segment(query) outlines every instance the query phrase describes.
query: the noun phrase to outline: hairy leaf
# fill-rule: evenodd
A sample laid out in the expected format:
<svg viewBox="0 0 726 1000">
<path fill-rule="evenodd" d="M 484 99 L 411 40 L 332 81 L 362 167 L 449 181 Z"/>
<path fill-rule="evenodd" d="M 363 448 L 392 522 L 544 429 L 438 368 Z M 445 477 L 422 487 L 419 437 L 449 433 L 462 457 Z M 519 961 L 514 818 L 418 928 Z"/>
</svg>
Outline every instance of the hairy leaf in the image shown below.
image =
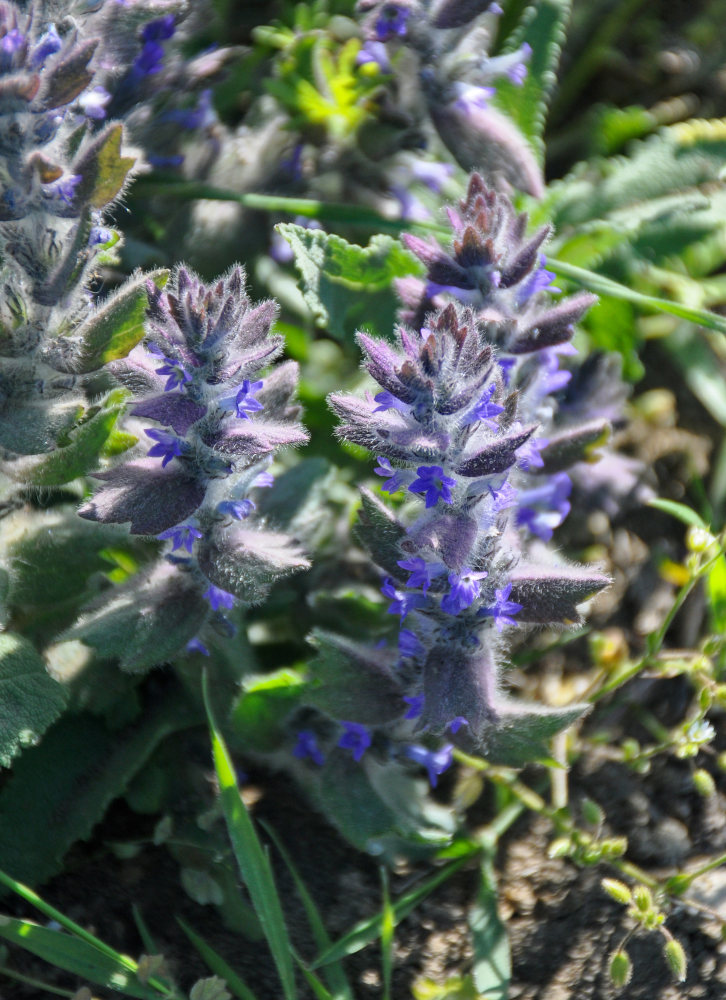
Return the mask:
<svg viewBox="0 0 726 1000">
<path fill-rule="evenodd" d="M 14 756 L 24 747 L 37 742 L 40 737 L 61 713 L 66 703 L 66 695 L 61 685 L 51 678 L 40 655 L 28 641 L 12 633 L 5 633 L 0 636 L 0 765 L 8 768 Z"/>
</svg>

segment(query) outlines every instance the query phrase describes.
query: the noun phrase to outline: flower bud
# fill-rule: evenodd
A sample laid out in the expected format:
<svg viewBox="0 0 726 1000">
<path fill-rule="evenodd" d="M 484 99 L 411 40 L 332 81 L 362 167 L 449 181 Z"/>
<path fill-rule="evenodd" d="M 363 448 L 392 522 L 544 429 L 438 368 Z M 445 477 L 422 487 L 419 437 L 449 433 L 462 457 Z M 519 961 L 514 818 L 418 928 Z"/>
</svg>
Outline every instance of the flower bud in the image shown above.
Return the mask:
<svg viewBox="0 0 726 1000">
<path fill-rule="evenodd" d="M 620 903 L 626 905 L 632 902 L 632 894 L 628 886 L 623 882 L 619 880 L 608 878 L 604 878 L 601 882 L 602 887 L 608 894 L 611 898 Z"/>
<path fill-rule="evenodd" d="M 621 988 L 629 982 L 632 975 L 632 964 L 628 955 L 624 949 L 619 949 L 613 956 L 611 960 L 609 969 L 611 980 L 614 986 Z"/>
<path fill-rule="evenodd" d="M 664 954 L 670 968 L 675 978 L 680 982 L 684 982 L 687 974 L 687 961 L 684 949 L 680 943 L 674 938 L 670 938 L 667 942 L 664 948 Z"/>
</svg>

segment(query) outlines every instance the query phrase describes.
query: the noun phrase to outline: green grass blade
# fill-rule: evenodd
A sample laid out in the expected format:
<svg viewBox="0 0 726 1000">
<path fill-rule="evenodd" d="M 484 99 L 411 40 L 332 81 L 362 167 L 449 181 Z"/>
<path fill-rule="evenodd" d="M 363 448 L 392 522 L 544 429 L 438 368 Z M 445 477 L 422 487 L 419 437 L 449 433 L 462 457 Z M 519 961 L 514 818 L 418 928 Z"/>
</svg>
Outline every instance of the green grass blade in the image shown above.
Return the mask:
<svg viewBox="0 0 726 1000">
<path fill-rule="evenodd" d="M 79 940 L 93 947 L 102 955 L 121 966 L 132 975 L 136 974 L 138 966 L 130 957 L 121 954 L 101 940 L 70 919 L 60 911 L 46 902 L 31 889 L 12 878 L 0 870 L 0 884 L 4 885 L 33 906 L 50 919 L 56 921 Z M 175 991 L 154 977 L 150 977 L 148 985 L 158 990 L 163 996 L 176 997 Z"/>
<path fill-rule="evenodd" d="M 318 957 L 309 967 L 314 969 L 358 952 L 367 945 L 381 936 L 383 917 L 381 912 L 358 923 L 346 934 Z M 478 848 L 446 865 L 425 881 L 419 887 L 408 892 L 393 905 L 396 925 L 402 920 L 424 899 L 440 885 L 453 875 L 466 863 L 479 852 Z"/>
<path fill-rule="evenodd" d="M 295 957 L 298 965 L 306 981 L 310 987 L 317 1000 L 335 1000 L 334 996 L 324 985 L 321 981 L 305 964 L 297 955 Z"/>
<path fill-rule="evenodd" d="M 112 957 L 103 953 L 94 945 L 75 937 L 23 919 L 0 916 L 0 937 L 11 943 L 21 947 L 54 966 L 78 976 L 82 979 L 113 990 L 137 1000 L 159 1000 L 160 992 L 151 986 L 141 983 L 125 961 L 124 956 Z M 167 989 L 163 995 L 171 995 Z"/>
<path fill-rule="evenodd" d="M 257 1000 L 256 996 L 239 975 L 211 945 L 180 918 L 176 917 L 177 922 L 212 972 L 224 980 L 231 991 L 238 1000 Z"/>
<path fill-rule="evenodd" d="M 646 310 L 654 310 L 667 313 L 722 333 L 726 333 L 726 317 L 701 309 L 691 307 L 658 297 L 643 294 L 595 272 L 552 258 L 548 258 L 548 263 L 558 275 L 572 280 L 577 284 L 598 294 L 630 301 Z"/>
<path fill-rule="evenodd" d="M 145 922 L 142 914 L 139 908 L 134 903 L 132 909 L 132 913 L 135 924 L 141 938 L 144 947 L 148 955 L 154 955 L 161 954 Z"/>
<path fill-rule="evenodd" d="M 275 884 L 269 859 L 260 842 L 237 786 L 234 767 L 227 748 L 213 718 L 205 673 L 203 683 L 203 692 L 211 733 L 214 763 L 220 788 L 220 796 L 231 844 L 243 879 L 269 945 L 279 975 L 286 1000 L 296 1000 L 295 976 L 291 945 L 282 908 Z"/>
<path fill-rule="evenodd" d="M 263 822 L 261 824 L 279 852 L 293 879 L 308 920 L 316 947 L 321 951 L 328 949 L 332 943 L 318 910 L 303 881 L 296 869 L 289 854 L 272 828 L 267 824 Z M 353 995 L 342 966 L 339 962 L 332 962 L 325 967 L 324 976 L 335 1000 L 353 1000 Z"/>
<path fill-rule="evenodd" d="M 509 939 L 506 928 L 498 914 L 497 901 L 497 891 L 491 857 L 485 855 L 482 860 L 481 871 L 481 881 L 477 897 L 469 913 L 469 922 L 474 953 L 472 973 L 477 992 L 487 1000 L 507 1000 L 511 975 L 511 959 Z"/>
<path fill-rule="evenodd" d="M 0 965 L 0 975 L 44 991 L 50 994 L 64 997 L 72 999 L 77 995 L 77 991 L 72 991 L 51 985 L 44 982 L 22 974 L 6 967 Z"/>
<path fill-rule="evenodd" d="M 692 508 L 680 503 L 661 498 L 654 498 L 647 502 L 649 506 L 669 514 L 676 518 L 686 525 L 696 527 L 708 531 L 708 526 L 698 514 Z"/>
<path fill-rule="evenodd" d="M 393 964 L 393 953 L 394 935 L 396 922 L 395 913 L 390 899 L 387 869 L 382 867 L 381 872 L 383 899 L 381 918 L 381 948 L 383 991 L 383 1000 L 391 1000 L 392 996 L 391 991 Z"/>
</svg>

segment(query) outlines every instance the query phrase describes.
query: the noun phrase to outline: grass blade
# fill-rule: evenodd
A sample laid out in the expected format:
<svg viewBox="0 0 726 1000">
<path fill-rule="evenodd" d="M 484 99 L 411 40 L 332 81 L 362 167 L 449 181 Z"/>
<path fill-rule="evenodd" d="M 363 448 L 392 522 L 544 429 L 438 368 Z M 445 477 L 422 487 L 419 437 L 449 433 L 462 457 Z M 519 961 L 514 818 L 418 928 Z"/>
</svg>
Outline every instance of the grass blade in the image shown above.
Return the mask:
<svg viewBox="0 0 726 1000">
<path fill-rule="evenodd" d="M 238 1000 L 257 1000 L 256 996 L 249 988 L 238 974 L 214 948 L 179 917 L 176 917 L 177 922 L 212 972 L 224 980 L 231 991 Z"/>
<path fill-rule="evenodd" d="M 726 333 L 726 316 L 722 316 L 706 310 L 695 308 L 654 296 L 645 295 L 595 272 L 552 258 L 548 258 L 548 263 L 558 275 L 569 278 L 579 285 L 601 295 L 627 300 L 647 310 L 654 310 L 667 313 L 722 333 Z"/>
<path fill-rule="evenodd" d="M 269 859 L 260 842 L 238 789 L 234 767 L 227 748 L 213 718 L 209 696 L 206 673 L 203 680 L 203 692 L 211 733 L 214 763 L 220 789 L 220 796 L 231 844 L 243 879 L 269 945 L 279 975 L 286 1000 L 295 1000 L 296 994 L 292 949 L 278 893 L 275 884 Z"/>
<path fill-rule="evenodd" d="M 314 969 L 357 952 L 382 935 L 383 914 L 380 913 L 358 923 L 346 934 L 318 957 L 309 967 Z M 467 862 L 481 850 L 477 848 L 447 864 L 417 888 L 410 891 L 392 905 L 396 924 L 402 920 L 424 899 L 440 885 L 453 875 Z"/>
<path fill-rule="evenodd" d="M 661 498 L 654 498 L 647 502 L 649 506 L 669 514 L 676 518 L 686 525 L 696 527 L 708 531 L 708 526 L 698 514 L 692 509 L 683 504 L 665 499 Z"/>
<path fill-rule="evenodd" d="M 120 966 L 135 977 L 139 965 L 129 957 L 120 953 L 70 919 L 59 910 L 47 903 L 32 890 L 0 870 L 0 884 L 4 885 L 37 909 L 50 919 L 56 921 L 77 939 L 96 949 L 99 953 Z M 154 977 L 150 977 L 148 983 L 164 996 L 175 997 L 175 991 Z"/>
<path fill-rule="evenodd" d="M 335 1000 L 334 995 L 328 991 L 321 981 L 305 964 L 296 954 L 296 959 L 298 966 L 316 998 L 316 1000 Z"/>
<path fill-rule="evenodd" d="M 47 928 L 28 920 L 4 916 L 0 918 L 0 937 L 11 943 L 21 947 L 54 966 L 78 976 L 82 979 L 113 990 L 137 1000 L 159 1000 L 160 993 L 152 987 L 141 983 L 120 954 L 115 958 L 103 953 L 95 946 L 74 936 Z"/>
<path fill-rule="evenodd" d="M 261 824 L 279 852 L 293 879 L 300 899 L 305 910 L 315 944 L 320 952 L 328 949 L 332 943 L 317 908 L 302 879 L 293 864 L 292 860 L 274 830 L 265 822 Z M 325 969 L 324 976 L 332 993 L 334 1000 L 353 1000 L 353 995 L 342 966 L 339 962 L 330 962 Z"/>
<path fill-rule="evenodd" d="M 480 885 L 477 897 L 469 912 L 469 922 L 474 952 L 473 977 L 478 994 L 487 1000 L 507 1000 L 511 975 L 511 958 L 508 934 L 498 914 L 496 885 L 490 856 L 485 856 L 482 860 Z"/>
<path fill-rule="evenodd" d="M 396 922 L 395 913 L 390 899 L 387 870 L 382 867 L 381 872 L 383 899 L 381 918 L 381 951 L 383 990 L 383 1000 L 391 1000 L 391 990 L 393 963 L 393 951 L 394 935 Z"/>
</svg>

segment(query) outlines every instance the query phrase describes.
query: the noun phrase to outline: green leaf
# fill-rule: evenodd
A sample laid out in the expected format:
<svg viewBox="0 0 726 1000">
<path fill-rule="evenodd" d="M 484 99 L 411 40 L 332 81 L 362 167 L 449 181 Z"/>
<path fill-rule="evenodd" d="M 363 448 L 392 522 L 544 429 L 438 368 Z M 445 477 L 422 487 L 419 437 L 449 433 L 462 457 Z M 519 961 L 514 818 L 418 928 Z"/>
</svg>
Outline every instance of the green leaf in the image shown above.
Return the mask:
<svg viewBox="0 0 726 1000">
<path fill-rule="evenodd" d="M 0 937 L 11 943 L 18 945 L 57 968 L 63 969 L 76 975 L 85 980 L 140 1000 L 156 1000 L 164 994 L 149 986 L 142 984 L 132 970 L 120 960 L 103 953 L 94 945 L 65 933 L 49 929 L 30 921 L 0 916 Z"/>
<path fill-rule="evenodd" d="M 8 469 L 13 477 L 29 485 L 38 486 L 59 486 L 85 475 L 98 466 L 99 458 L 124 408 L 124 404 L 108 405 L 108 399 L 105 405 L 89 418 L 70 430 L 70 443 L 42 455 L 21 459 L 9 465 Z M 114 392 L 116 399 L 119 394 Z"/>
<path fill-rule="evenodd" d="M 11 633 L 0 634 L 0 765 L 7 767 L 23 747 L 36 743 L 45 731 L 61 713 L 66 703 L 66 695 L 63 688 L 48 674 L 44 662 L 33 646 L 22 637 Z"/>
<path fill-rule="evenodd" d="M 482 755 L 490 762 L 511 767 L 519 767 L 529 762 L 550 757 L 548 743 L 552 736 L 571 725 L 588 710 L 587 706 L 581 705 L 568 706 L 564 708 L 530 709 L 529 705 L 512 702 L 507 712 L 502 711 L 499 722 L 488 729 L 484 736 L 484 748 Z"/>
<path fill-rule="evenodd" d="M 208 942 L 181 919 L 177 915 L 176 919 L 182 930 L 196 949 L 211 971 L 224 980 L 234 996 L 241 1000 L 256 1000 L 256 996 L 249 988 L 242 979 Z"/>
<path fill-rule="evenodd" d="M 537 4 L 529 7 L 525 12 L 520 25 L 507 41 L 506 52 L 512 52 L 527 42 L 533 49 L 527 65 L 528 71 L 522 86 L 518 86 L 505 77 L 497 78 L 495 96 L 491 101 L 512 119 L 536 152 L 541 166 L 544 160 L 544 144 L 542 138 L 547 108 L 555 83 L 560 53 L 571 8 L 571 0 L 540 0 Z"/>
<path fill-rule="evenodd" d="M 639 357 L 641 339 L 633 305 L 629 302 L 607 296 L 602 298 L 589 310 L 582 323 L 592 346 L 603 351 L 620 353 L 623 363 L 623 376 L 630 381 L 637 381 L 644 375 L 644 369 Z"/>
<path fill-rule="evenodd" d="M 340 236 L 285 223 L 276 227 L 289 243 L 295 256 L 296 265 L 302 276 L 302 291 L 316 324 L 325 327 L 332 336 L 340 340 L 351 340 L 356 329 L 364 327 L 374 333 L 389 337 L 399 303 L 392 286 L 393 278 L 422 273 L 422 265 L 397 240 L 382 234 L 372 237 L 367 247 L 350 244 Z"/>
<path fill-rule="evenodd" d="M 279 747 L 285 735 L 284 721 L 299 704 L 307 688 L 307 682 L 299 672 L 286 668 L 269 674 L 244 678 L 241 696 L 233 708 L 230 723 L 235 739 L 262 752 L 269 752 Z"/>
<path fill-rule="evenodd" d="M 208 615 L 208 606 L 202 598 L 200 586 L 191 574 L 173 571 L 168 565 L 161 564 L 133 576 L 125 583 L 106 591 L 83 613 L 75 624 L 60 636 L 61 642 L 77 640 L 93 648 L 101 659 L 116 659 L 124 671 L 141 672 L 173 658 L 184 649 L 186 644 L 201 628 Z"/>
<path fill-rule="evenodd" d="M 115 123 L 102 132 L 89 149 L 74 165 L 73 172 L 82 175 L 81 188 L 84 202 L 94 209 L 102 209 L 118 195 L 125 184 L 127 175 L 136 163 L 132 157 L 121 157 L 121 144 L 123 136 L 123 130 L 120 123 Z"/>
<path fill-rule="evenodd" d="M 687 525 L 703 529 L 708 531 L 709 527 L 697 513 L 692 509 L 683 504 L 673 501 L 661 498 L 654 498 L 648 501 L 648 506 L 655 508 L 671 515 Z"/>
<path fill-rule="evenodd" d="M 84 373 L 94 371 L 111 361 L 125 357 L 144 335 L 144 320 L 147 303 L 146 282 L 151 279 L 159 289 L 164 287 L 170 274 L 167 270 L 159 269 L 146 274 L 135 274 L 125 282 L 121 289 L 105 300 L 77 330 L 69 341 L 72 359 L 69 364 L 73 371 Z"/>
<path fill-rule="evenodd" d="M 486 856 L 482 859 L 480 887 L 475 901 L 469 911 L 469 923 L 474 954 L 472 974 L 478 993 L 482 1000 L 507 1000 L 511 975 L 511 958 L 509 940 L 506 929 L 498 914 L 496 886 L 491 858 Z"/>
<path fill-rule="evenodd" d="M 100 720 L 87 714 L 66 715 L 48 731 L 40 745 L 27 751 L 14 766 L 12 774 L 0 793 L 0 855 L 5 869 L 18 879 L 32 883 L 44 881 L 60 869 L 64 855 L 74 842 L 88 837 L 110 803 L 123 792 L 131 779 L 147 761 L 160 741 L 175 730 L 188 726 L 194 717 L 179 696 L 168 696 L 162 704 L 148 710 L 141 721 L 111 735 Z M 23 838 L 18 838 L 18 830 L 23 830 Z"/>
<path fill-rule="evenodd" d="M 371 917 L 359 922 L 345 935 L 317 957 L 309 966 L 314 969 L 356 953 L 381 936 L 383 913 L 376 913 Z M 474 848 L 470 853 L 447 864 L 417 887 L 405 893 L 393 906 L 396 924 L 400 923 L 421 902 L 426 898 L 440 885 L 452 876 L 478 852 Z"/>
<path fill-rule="evenodd" d="M 220 797 L 230 840 L 241 874 L 263 929 L 279 975 L 286 1000 L 296 1000 L 295 977 L 292 956 L 292 948 L 268 856 L 262 847 L 237 786 L 234 766 L 224 741 L 211 713 L 206 673 L 203 679 L 204 697 L 211 734 L 214 763 L 220 789 Z"/>
</svg>

